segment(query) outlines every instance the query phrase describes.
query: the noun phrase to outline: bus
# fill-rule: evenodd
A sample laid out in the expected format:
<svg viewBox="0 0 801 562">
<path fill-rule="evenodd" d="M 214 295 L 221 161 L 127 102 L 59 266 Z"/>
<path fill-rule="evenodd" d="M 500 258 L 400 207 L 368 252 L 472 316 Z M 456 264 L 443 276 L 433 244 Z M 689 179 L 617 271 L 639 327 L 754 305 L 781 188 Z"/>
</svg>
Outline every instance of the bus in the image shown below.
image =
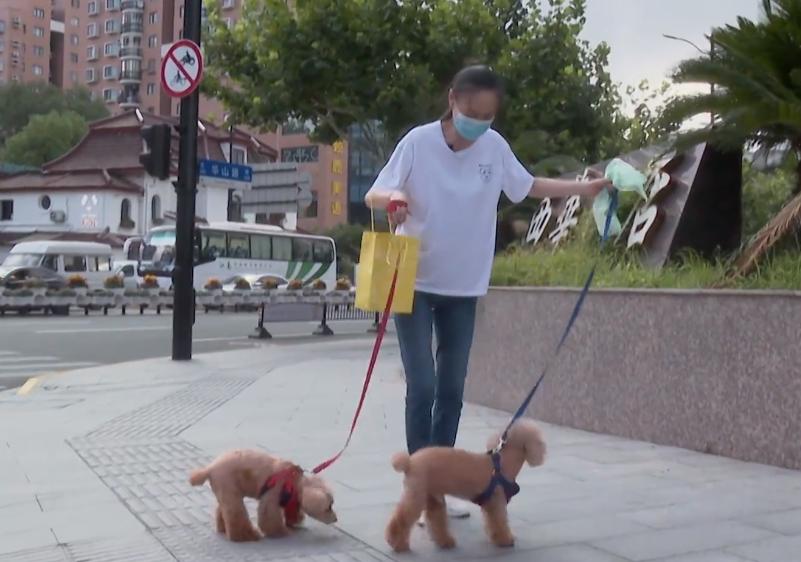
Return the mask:
<svg viewBox="0 0 801 562">
<path fill-rule="evenodd" d="M 196 224 L 194 240 L 194 288 L 201 289 L 211 277 L 223 281 L 235 276 L 274 275 L 288 280 L 300 280 L 305 287 L 320 278 L 331 290 L 336 282 L 336 250 L 334 240 L 328 237 L 299 233 L 285 230 L 277 226 L 231 222 Z M 167 288 L 171 286 L 175 255 L 175 225 L 153 227 L 143 239 L 128 239 L 124 251 L 129 260 L 137 260 L 139 275 L 155 274 L 161 287 Z"/>
</svg>

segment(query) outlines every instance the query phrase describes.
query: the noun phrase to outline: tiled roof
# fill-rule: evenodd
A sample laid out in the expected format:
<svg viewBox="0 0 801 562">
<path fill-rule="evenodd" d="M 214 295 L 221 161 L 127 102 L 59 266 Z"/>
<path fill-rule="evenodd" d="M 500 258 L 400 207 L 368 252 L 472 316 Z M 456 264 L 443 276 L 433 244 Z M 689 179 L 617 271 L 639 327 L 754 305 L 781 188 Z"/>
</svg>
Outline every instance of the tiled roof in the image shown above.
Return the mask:
<svg viewBox="0 0 801 562">
<path fill-rule="evenodd" d="M 24 173 L 0 178 L 0 192 L 39 191 L 76 191 L 90 189 L 119 191 L 140 194 L 144 192 L 142 186 L 132 179 L 121 175 L 112 175 L 104 170 L 70 173 Z"/>
</svg>

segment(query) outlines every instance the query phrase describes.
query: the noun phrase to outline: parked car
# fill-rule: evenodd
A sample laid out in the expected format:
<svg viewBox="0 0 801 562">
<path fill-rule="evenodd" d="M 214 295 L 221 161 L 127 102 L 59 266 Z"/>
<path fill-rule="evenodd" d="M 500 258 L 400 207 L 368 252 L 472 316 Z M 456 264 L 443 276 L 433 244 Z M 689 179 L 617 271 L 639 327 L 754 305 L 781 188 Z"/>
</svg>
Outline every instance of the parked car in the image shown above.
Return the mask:
<svg viewBox="0 0 801 562">
<path fill-rule="evenodd" d="M 66 279 L 62 276 L 48 268 L 35 266 L 27 267 L 5 267 L 0 278 L 0 290 L 15 290 L 27 288 L 33 284 L 41 285 L 50 290 L 64 289 L 67 285 Z M 20 314 L 26 314 L 34 310 L 46 308 L 56 314 L 69 315 L 69 306 L 42 307 L 38 306 L 25 306 L 23 307 L 8 307 L 8 310 L 14 310 Z"/>
<path fill-rule="evenodd" d="M 234 290 L 237 282 L 240 278 L 246 280 L 250 285 L 252 290 L 265 290 L 269 280 L 273 280 L 277 283 L 279 288 L 285 288 L 288 282 L 284 277 L 274 274 L 247 274 L 243 275 L 237 275 L 229 278 L 223 281 L 223 292 L 230 292 Z"/>
<path fill-rule="evenodd" d="M 67 287 L 67 281 L 63 276 L 48 268 L 35 266 L 27 267 L 24 266 L 20 267 L 11 267 L 3 270 L 0 280 L 0 286 L 6 289 L 22 289 L 37 281 L 42 284 L 48 289 L 55 290 L 61 289 Z"/>
<path fill-rule="evenodd" d="M 101 288 L 104 280 L 110 273 L 112 265 L 112 251 L 110 245 L 91 242 L 57 241 L 31 241 L 16 244 L 0 265 L 0 277 L 4 277 L 13 269 L 20 267 L 35 267 L 46 268 L 58 274 L 65 276 L 76 274 L 85 278 L 90 288 Z"/>
</svg>

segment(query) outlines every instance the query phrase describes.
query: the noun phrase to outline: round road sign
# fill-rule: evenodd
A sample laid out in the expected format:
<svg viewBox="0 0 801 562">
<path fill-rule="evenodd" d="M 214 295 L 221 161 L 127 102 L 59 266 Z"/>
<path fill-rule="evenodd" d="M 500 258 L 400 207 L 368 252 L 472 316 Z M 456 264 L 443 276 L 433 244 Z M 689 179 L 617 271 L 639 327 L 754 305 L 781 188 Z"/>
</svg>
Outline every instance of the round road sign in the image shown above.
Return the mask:
<svg viewBox="0 0 801 562">
<path fill-rule="evenodd" d="M 161 79 L 162 87 L 169 96 L 179 98 L 187 96 L 196 90 L 202 77 L 203 67 L 203 60 L 199 45 L 187 39 L 181 39 L 170 46 L 162 61 L 161 70 Z"/>
</svg>

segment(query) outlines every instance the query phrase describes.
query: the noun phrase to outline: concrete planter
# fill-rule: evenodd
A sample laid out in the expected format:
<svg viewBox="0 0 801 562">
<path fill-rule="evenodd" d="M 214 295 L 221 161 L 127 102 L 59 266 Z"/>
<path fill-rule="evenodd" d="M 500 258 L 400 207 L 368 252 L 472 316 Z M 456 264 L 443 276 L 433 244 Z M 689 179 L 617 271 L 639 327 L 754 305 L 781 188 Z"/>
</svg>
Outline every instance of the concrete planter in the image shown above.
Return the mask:
<svg viewBox="0 0 801 562">
<path fill-rule="evenodd" d="M 592 290 L 561 355 L 552 367 L 529 412 L 533 417 L 561 425 L 797 469 L 801 468 L 801 441 L 793 437 L 801 434 L 799 367 L 801 363 L 801 292 Z M 550 289 L 493 289 L 479 304 L 465 399 L 509 411 L 515 410 L 551 356 L 578 296 L 578 290 Z"/>
<path fill-rule="evenodd" d="M 299 302 L 302 295 L 302 290 L 276 290 L 274 294 L 274 304 L 282 304 L 295 303 Z"/>
</svg>

